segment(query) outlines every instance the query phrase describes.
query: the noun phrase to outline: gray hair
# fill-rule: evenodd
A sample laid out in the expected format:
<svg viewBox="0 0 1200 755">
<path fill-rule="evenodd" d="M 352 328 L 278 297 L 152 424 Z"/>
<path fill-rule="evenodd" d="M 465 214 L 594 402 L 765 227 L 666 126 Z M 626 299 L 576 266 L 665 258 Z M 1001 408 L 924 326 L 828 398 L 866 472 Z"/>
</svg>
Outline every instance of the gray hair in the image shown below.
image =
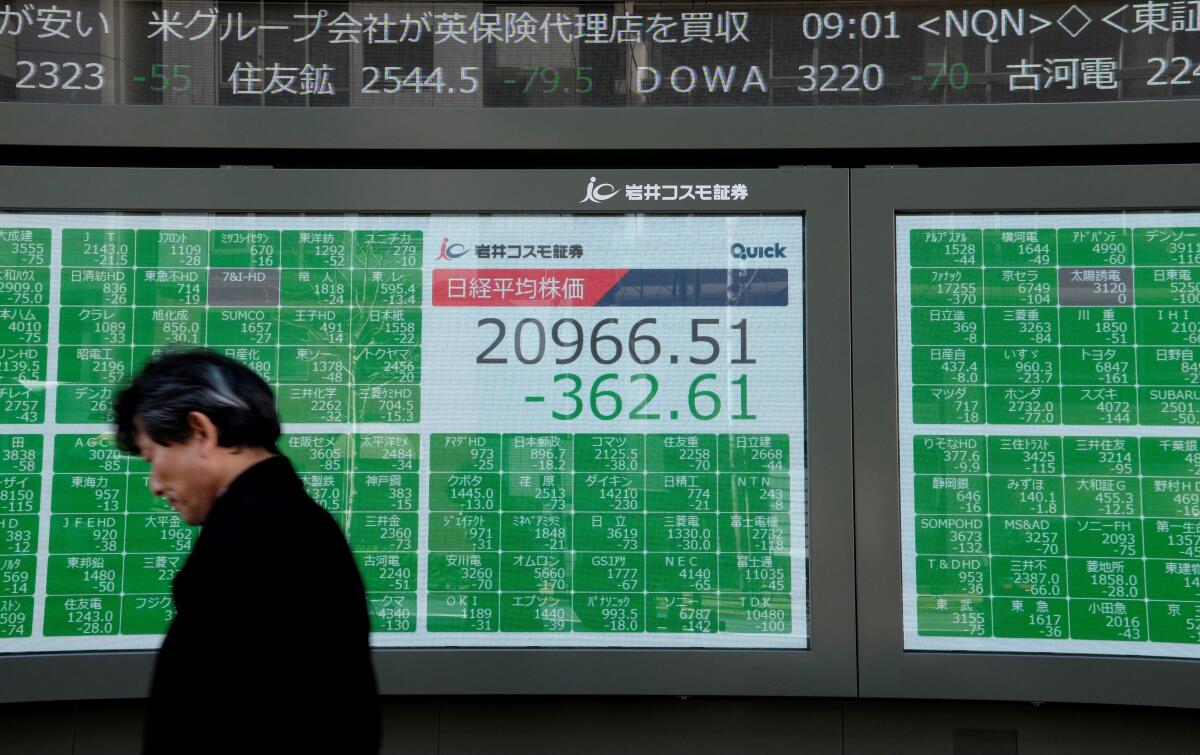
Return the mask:
<svg viewBox="0 0 1200 755">
<path fill-rule="evenodd" d="M 277 443 L 281 430 L 273 393 L 264 380 L 249 368 L 234 360 L 209 350 L 193 350 L 163 354 L 146 364 L 132 382 L 117 395 L 114 404 L 117 444 L 126 452 L 137 454 L 135 419 L 149 439 L 162 445 L 184 442 L 193 435 L 187 416 L 194 411 L 208 416 L 218 430 L 218 444 L 227 447 L 261 447 L 277 453 Z"/>
</svg>

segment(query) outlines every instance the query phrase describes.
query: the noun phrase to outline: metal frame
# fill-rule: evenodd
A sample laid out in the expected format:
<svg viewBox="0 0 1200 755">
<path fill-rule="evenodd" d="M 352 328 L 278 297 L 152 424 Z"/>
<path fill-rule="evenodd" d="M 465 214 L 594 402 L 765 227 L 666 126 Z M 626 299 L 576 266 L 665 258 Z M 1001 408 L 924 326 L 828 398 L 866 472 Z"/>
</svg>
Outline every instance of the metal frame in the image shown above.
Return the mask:
<svg viewBox="0 0 1200 755">
<path fill-rule="evenodd" d="M 1200 166 L 948 169 L 866 169 L 852 171 L 852 254 L 854 395 L 860 694 L 871 697 L 1027 700 L 1200 707 L 1191 693 L 1198 667 L 1191 661 L 1103 656 L 929 652 L 904 652 L 901 594 L 900 522 L 895 277 L 895 216 L 897 212 L 1151 210 L 1194 209 L 1200 205 Z"/>
<path fill-rule="evenodd" d="M 1194 124 L 1200 121 L 1200 100 L 1100 102 L 1096 103 L 877 106 L 545 108 L 320 108 L 125 106 L 0 103 L 0 144 L 27 146 L 260 149 L 410 149 L 448 151 L 495 149 L 564 150 L 825 149 L 1131 145 L 1189 144 L 1195 141 Z M 733 135 L 751 135 L 748 143 L 735 143 Z"/>
<path fill-rule="evenodd" d="M 0 167 L 0 210 L 79 211 L 381 212 L 394 213 L 461 212 L 805 213 L 806 240 L 806 339 L 808 407 L 808 442 L 810 647 L 807 651 L 586 649 L 380 649 L 374 655 L 382 694 L 514 694 L 793 695 L 847 697 L 856 695 L 850 367 L 848 173 L 829 169 L 726 171 L 639 170 L 635 171 L 357 171 L 349 170 L 29 168 Z M 141 697 L 147 693 L 154 653 L 139 651 L 0 656 L 0 702 Z M 601 205 L 578 203 L 591 176 L 619 186 L 625 183 L 746 183 L 750 198 L 737 204 L 704 202 L 632 203 L 619 196 Z"/>
</svg>

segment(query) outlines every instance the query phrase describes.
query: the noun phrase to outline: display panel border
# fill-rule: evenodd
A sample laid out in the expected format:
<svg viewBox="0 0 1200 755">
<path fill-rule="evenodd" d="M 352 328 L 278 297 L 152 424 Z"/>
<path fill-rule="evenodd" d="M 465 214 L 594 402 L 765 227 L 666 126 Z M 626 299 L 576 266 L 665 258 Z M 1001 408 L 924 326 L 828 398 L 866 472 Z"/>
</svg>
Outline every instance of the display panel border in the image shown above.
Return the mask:
<svg viewBox="0 0 1200 755">
<path fill-rule="evenodd" d="M 0 144 L 31 146 L 156 148 L 373 150 L 403 148 L 438 151 L 485 150 L 538 150 L 839 149 L 1145 145 L 1186 145 L 1194 141 L 1193 124 L 1200 120 L 1200 100 L 1150 100 L 1088 103 L 744 107 L 498 108 L 296 108 L 204 106 L 89 105 L 0 103 Z M 736 144 L 730 134 L 746 135 L 747 142 Z"/>
<path fill-rule="evenodd" d="M 1200 205 L 1200 167 L 1180 165 L 1035 168 L 865 169 L 851 171 L 852 254 L 856 543 L 860 694 L 872 697 L 1020 700 L 1200 707 L 1200 701 L 1188 693 L 1197 671 L 1196 661 L 1139 657 L 1018 653 L 976 653 L 904 650 L 901 567 L 895 220 L 898 213 L 1082 212 L 1197 209 Z"/>
<path fill-rule="evenodd" d="M 373 652 L 382 694 L 573 694 L 854 696 L 857 692 L 854 585 L 851 432 L 848 174 L 841 170 L 794 168 L 771 170 L 578 170 L 537 171 L 181 169 L 0 167 L 0 211 L 133 212 L 490 213 L 803 214 L 805 226 L 806 325 L 807 393 L 818 400 L 808 403 L 808 442 L 809 650 L 703 650 L 596 648 L 379 649 Z M 0 702 L 141 697 L 147 695 L 154 652 L 0 655 Z M 580 203 L 591 177 L 619 186 L 629 183 L 745 183 L 750 196 L 734 204 L 692 200 L 653 204 L 616 197 L 601 205 Z"/>
</svg>

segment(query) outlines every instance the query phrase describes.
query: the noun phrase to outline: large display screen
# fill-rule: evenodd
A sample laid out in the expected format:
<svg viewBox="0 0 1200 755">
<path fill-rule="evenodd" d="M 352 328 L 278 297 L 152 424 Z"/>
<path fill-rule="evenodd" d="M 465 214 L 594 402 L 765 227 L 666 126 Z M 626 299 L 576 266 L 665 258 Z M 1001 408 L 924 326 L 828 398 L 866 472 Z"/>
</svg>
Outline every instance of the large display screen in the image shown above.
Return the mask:
<svg viewBox="0 0 1200 755">
<path fill-rule="evenodd" d="M 1184 213 L 899 215 L 896 220 L 900 448 L 905 648 L 915 650 L 1107 654 L 1200 658 L 1200 214 Z"/>
<path fill-rule="evenodd" d="M 170 586 L 198 534 L 147 489 L 148 466 L 113 447 L 110 420 L 112 394 L 149 358 L 167 347 L 206 346 L 246 363 L 274 386 L 284 427 L 281 448 L 302 475 L 310 494 L 341 523 L 366 580 L 377 646 L 557 646 L 807 648 L 804 225 L 801 217 L 169 215 L 0 213 L 0 653 L 154 648 L 173 614 Z M 287 577 L 287 564 L 265 562 L 245 579 L 262 583 L 264 620 L 286 631 L 288 607 L 270 604 L 270 583 Z"/>
</svg>

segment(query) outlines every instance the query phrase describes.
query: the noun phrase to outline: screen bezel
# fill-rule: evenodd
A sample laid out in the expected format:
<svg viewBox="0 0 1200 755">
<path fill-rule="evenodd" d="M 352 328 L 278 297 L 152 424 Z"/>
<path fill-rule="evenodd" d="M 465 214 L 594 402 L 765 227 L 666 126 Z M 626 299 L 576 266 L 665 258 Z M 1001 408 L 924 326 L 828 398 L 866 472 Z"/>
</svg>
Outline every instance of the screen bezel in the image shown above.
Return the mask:
<svg viewBox="0 0 1200 755">
<path fill-rule="evenodd" d="M 1107 166 L 1091 167 L 909 169 L 862 169 L 851 172 L 853 326 L 855 432 L 857 579 L 860 694 L 875 697 L 1056 701 L 1196 707 L 1200 704 L 1185 693 L 1197 670 L 1194 660 L 1066 654 L 909 651 L 904 650 L 901 563 L 896 281 L 896 215 L 912 213 L 1068 212 L 1196 209 L 1200 204 L 1200 168 L 1193 166 Z"/>
<path fill-rule="evenodd" d="M 1150 100 L 1084 103 L 734 107 L 398 108 L 270 107 L 0 103 L 0 142 L 11 145 L 80 147 L 245 149 L 290 151 L 304 149 L 360 151 L 403 148 L 455 154 L 465 150 L 648 150 L 674 152 L 731 148 L 731 135 L 746 135 L 753 149 L 866 149 L 1105 146 L 1115 144 L 1186 145 L 1195 140 L 1192 125 L 1200 118 L 1200 100 Z"/>
<path fill-rule="evenodd" d="M 854 626 L 853 529 L 850 404 L 848 183 L 846 172 L 826 169 L 730 170 L 325 170 L 0 167 L 0 211 L 81 212 L 443 213 L 752 214 L 804 215 L 805 230 L 806 321 L 820 326 L 806 329 L 807 392 L 821 400 L 808 403 L 808 437 L 821 439 L 808 445 L 809 643 L 808 650 L 759 650 L 495 648 L 376 649 L 374 655 L 381 694 L 593 694 L 854 696 L 857 691 Z M 145 697 L 155 653 L 144 651 L 0 655 L 0 702 Z M 691 200 L 658 203 L 632 202 L 619 195 L 601 205 L 579 203 L 590 178 L 620 186 L 629 183 L 745 183 L 751 190 L 745 202 L 719 203 Z"/>
</svg>

